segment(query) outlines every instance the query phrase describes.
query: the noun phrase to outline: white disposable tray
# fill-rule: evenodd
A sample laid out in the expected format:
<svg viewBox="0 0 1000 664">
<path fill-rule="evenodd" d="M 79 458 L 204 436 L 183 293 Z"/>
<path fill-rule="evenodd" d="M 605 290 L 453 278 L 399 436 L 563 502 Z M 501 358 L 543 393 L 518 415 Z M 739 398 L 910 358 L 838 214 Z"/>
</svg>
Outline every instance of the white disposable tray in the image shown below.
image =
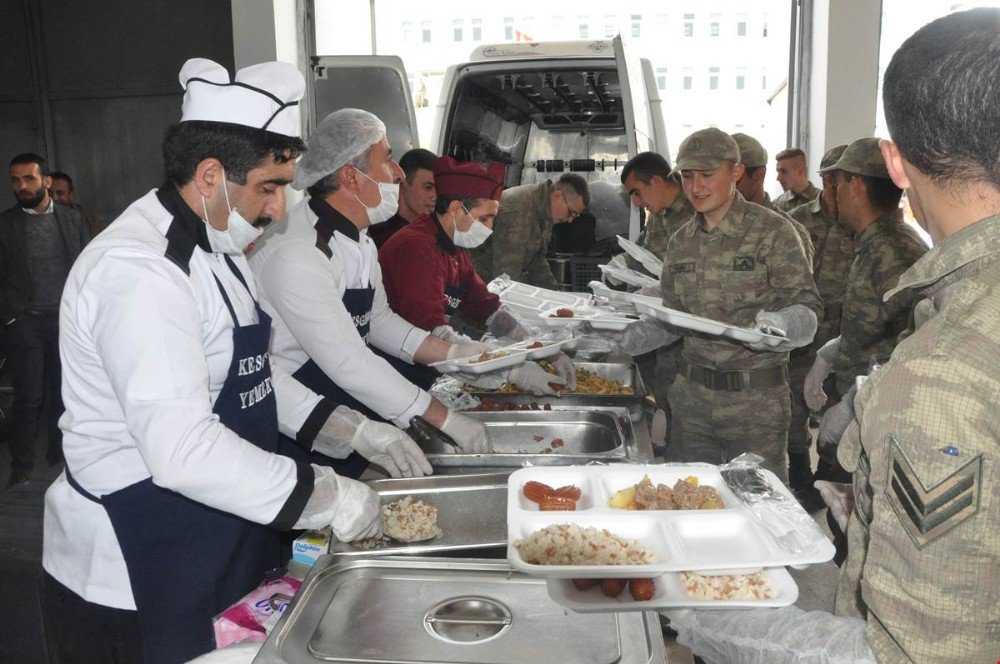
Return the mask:
<svg viewBox="0 0 1000 664">
<path fill-rule="evenodd" d="M 783 337 L 769 334 L 750 329 L 742 328 L 717 321 L 668 308 L 658 303 L 654 301 L 644 300 L 635 302 L 636 311 L 649 315 L 676 327 L 692 330 L 715 336 L 727 337 L 739 341 L 753 343 L 763 343 L 770 346 L 776 346 L 787 339 Z"/>
<path fill-rule="evenodd" d="M 576 308 L 589 306 L 591 299 L 590 293 L 570 293 L 550 290 L 532 286 L 518 282 L 514 282 L 499 295 L 501 302 L 518 312 L 525 315 L 539 314 L 543 310 L 555 307 L 561 307 Z"/>
<path fill-rule="evenodd" d="M 514 568 L 532 575 L 553 578 L 649 577 L 667 572 L 757 568 L 815 564 L 831 560 L 836 549 L 814 524 L 810 532 L 802 534 L 808 545 L 795 554 L 782 547 L 771 533 L 727 487 L 717 467 L 707 464 L 670 464 L 666 465 L 641 465 L 534 467 L 518 470 L 510 476 L 508 484 L 508 560 Z M 642 565 L 602 566 L 537 565 L 526 562 L 516 549 L 515 543 L 546 526 L 571 522 L 582 527 L 603 528 L 619 536 L 635 540 L 654 555 L 651 563 Z M 694 475 L 700 484 L 715 487 L 725 507 L 717 510 L 633 511 L 611 508 L 608 503 L 614 493 L 640 481 L 644 474 L 648 474 L 652 482 L 672 487 L 676 481 Z M 575 484 L 583 494 L 574 512 L 543 512 L 523 494 L 523 485 L 531 479 L 555 487 Z M 791 494 L 772 473 L 765 471 L 773 487 L 785 495 L 795 509 L 800 509 Z"/>
<path fill-rule="evenodd" d="M 617 238 L 619 246 L 633 258 L 643 265 L 643 267 L 655 276 L 661 274 L 663 265 L 661 259 L 647 249 L 636 244 L 627 239 L 622 236 L 618 235 Z"/>
<path fill-rule="evenodd" d="M 631 269 L 625 268 L 619 268 L 615 266 L 601 264 L 597 266 L 604 274 L 609 275 L 613 278 L 630 285 L 642 288 L 642 287 L 659 285 L 659 280 Z"/>
<path fill-rule="evenodd" d="M 637 601 L 633 599 L 627 586 L 617 598 L 606 597 L 598 585 L 583 592 L 576 588 L 570 579 L 547 579 L 548 594 L 556 602 L 576 612 L 583 613 L 643 611 L 682 607 L 715 609 L 738 608 L 769 608 L 793 605 L 798 597 L 798 586 L 784 567 L 768 568 L 764 573 L 774 594 L 770 599 L 754 600 L 707 600 L 691 598 L 683 589 L 679 573 L 668 573 L 654 577 L 654 597 L 647 601 Z"/>
<path fill-rule="evenodd" d="M 479 355 L 469 357 L 444 360 L 428 364 L 427 366 L 435 368 L 444 373 L 453 372 L 461 372 L 475 374 L 481 374 L 521 364 L 526 360 L 529 354 L 527 350 L 516 348 L 512 346 L 506 346 L 490 351 L 492 352 L 503 351 L 509 354 L 505 356 L 480 362 L 475 362 Z"/>
<path fill-rule="evenodd" d="M 565 327 L 585 322 L 595 329 L 623 330 L 635 320 L 618 315 L 606 309 L 598 309 L 590 306 L 580 307 L 564 307 L 560 306 L 547 309 L 538 314 L 539 320 L 543 325 L 551 327 Z M 564 318 L 553 316 L 560 308 L 571 308 L 574 312 L 574 316 L 570 318 Z"/>
<path fill-rule="evenodd" d="M 529 339 L 510 346 L 513 350 L 524 350 L 527 354 L 527 359 L 531 360 L 548 358 L 559 353 L 565 345 L 569 345 L 577 340 L 571 338 L 561 340 L 549 341 L 543 339 L 539 340 L 543 345 L 539 348 L 530 349 L 526 348 L 536 341 L 535 339 Z"/>
</svg>

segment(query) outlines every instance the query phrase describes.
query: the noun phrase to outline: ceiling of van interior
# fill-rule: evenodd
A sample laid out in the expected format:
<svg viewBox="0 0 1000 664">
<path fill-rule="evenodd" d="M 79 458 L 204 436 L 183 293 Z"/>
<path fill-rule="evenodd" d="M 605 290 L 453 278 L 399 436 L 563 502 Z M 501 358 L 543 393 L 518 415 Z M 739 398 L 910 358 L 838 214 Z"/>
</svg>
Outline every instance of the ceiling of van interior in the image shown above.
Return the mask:
<svg viewBox="0 0 1000 664">
<path fill-rule="evenodd" d="M 511 116 L 530 117 L 539 127 L 555 129 L 623 127 L 622 98 L 616 70 L 552 70 L 471 76 L 461 81 L 468 87 L 462 92 L 481 99 L 486 106 L 498 110 L 506 108 L 505 119 L 514 120 Z"/>
</svg>

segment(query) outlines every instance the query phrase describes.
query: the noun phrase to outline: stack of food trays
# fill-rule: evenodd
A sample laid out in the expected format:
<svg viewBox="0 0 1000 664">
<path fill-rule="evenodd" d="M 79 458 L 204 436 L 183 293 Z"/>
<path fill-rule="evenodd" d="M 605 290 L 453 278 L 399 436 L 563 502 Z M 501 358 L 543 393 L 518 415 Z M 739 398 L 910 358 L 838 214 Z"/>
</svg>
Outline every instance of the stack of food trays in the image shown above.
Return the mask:
<svg viewBox="0 0 1000 664">
<path fill-rule="evenodd" d="M 525 468 L 510 475 L 508 486 L 508 561 L 513 569 L 546 578 L 551 598 L 574 611 L 639 611 L 676 607 L 714 608 L 787 606 L 797 600 L 798 590 L 784 565 L 804 566 L 831 560 L 835 547 L 816 527 L 803 550 L 793 553 L 781 547 L 772 534 L 727 487 L 717 467 L 704 464 L 545 467 Z M 772 473 L 771 484 L 791 501 L 795 500 Z M 633 490 L 646 476 L 649 482 L 638 495 Z M 623 588 L 625 579 L 650 579 Z M 609 581 L 595 584 L 584 579 Z"/>
</svg>

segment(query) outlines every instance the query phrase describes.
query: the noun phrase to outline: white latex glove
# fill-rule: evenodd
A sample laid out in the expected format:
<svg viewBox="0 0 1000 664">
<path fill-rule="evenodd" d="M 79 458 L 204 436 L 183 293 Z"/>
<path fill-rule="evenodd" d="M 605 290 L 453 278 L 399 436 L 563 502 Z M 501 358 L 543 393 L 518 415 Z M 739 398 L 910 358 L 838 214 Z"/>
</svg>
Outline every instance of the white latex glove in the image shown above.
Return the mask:
<svg viewBox="0 0 1000 664">
<path fill-rule="evenodd" d="M 437 327 L 436 327 L 431 331 L 431 335 L 437 338 L 452 344 L 467 343 L 473 343 L 473 340 L 467 336 L 461 334 L 456 331 L 449 325 L 442 325 Z"/>
<path fill-rule="evenodd" d="M 358 429 L 367 419 L 364 415 L 345 406 L 341 405 L 336 407 L 318 432 L 313 442 L 312 451 L 334 458 L 341 459 L 346 458 L 352 450 L 351 442 Z"/>
<path fill-rule="evenodd" d="M 608 262 L 607 265 L 623 269 L 630 269 L 627 259 L 627 253 L 622 253 L 612 257 Z M 602 278 L 608 285 L 615 286 L 620 286 L 625 283 L 609 275 L 608 273 L 602 272 Z"/>
<path fill-rule="evenodd" d="M 570 391 L 575 391 L 577 387 L 576 369 L 571 359 L 565 353 L 559 352 L 559 353 L 547 359 L 556 369 L 560 377 L 564 379 L 564 386 Z"/>
<path fill-rule="evenodd" d="M 491 350 L 486 344 L 473 341 L 469 341 L 452 344 L 448 350 L 446 355 L 446 359 L 459 359 L 477 356 L 483 353 Z"/>
<path fill-rule="evenodd" d="M 330 526 L 335 536 L 341 541 L 347 542 L 382 535 L 381 511 L 379 497 L 371 488 L 361 482 L 340 476 L 329 467 L 313 465 L 315 475 L 314 490 L 293 529 L 319 529 Z"/>
<path fill-rule="evenodd" d="M 381 466 L 393 477 L 420 477 L 432 474 L 433 470 L 430 463 L 415 442 L 401 430 L 389 424 L 366 419 L 358 428 L 350 443 L 352 448 L 369 461 Z"/>
<path fill-rule="evenodd" d="M 485 454 L 490 452 L 491 448 L 485 427 L 479 422 L 459 413 L 450 410 L 442 426 L 441 430 L 453 439 L 463 453 L 470 454 Z"/>
<path fill-rule="evenodd" d="M 784 337 L 785 341 L 772 345 L 762 342 L 749 342 L 744 344 L 753 350 L 775 352 L 785 352 L 808 345 L 814 337 L 818 323 L 815 313 L 803 305 L 792 305 L 779 311 L 759 311 L 755 317 L 755 326 L 758 331 L 768 334 Z"/>
<path fill-rule="evenodd" d="M 832 370 L 832 365 L 820 356 L 818 354 L 805 379 L 804 384 L 803 395 L 807 405 L 812 411 L 820 411 L 826 403 L 828 398 L 823 388 L 823 383 Z"/>
<path fill-rule="evenodd" d="M 616 343 L 626 353 L 633 356 L 641 355 L 664 346 L 670 345 L 679 339 L 680 335 L 664 324 L 655 319 L 643 316 L 640 320 L 631 324 L 623 331 L 599 331 L 597 336 Z"/>
<path fill-rule="evenodd" d="M 825 447 L 830 446 L 837 447 L 844 433 L 854 418 L 853 399 L 855 391 L 853 387 L 849 394 L 826 412 L 821 419 L 817 440 L 818 446 Z"/>
<path fill-rule="evenodd" d="M 822 480 L 814 481 L 814 486 L 819 492 L 822 498 L 829 509 L 831 514 L 843 532 L 847 532 L 847 526 L 850 514 L 854 511 L 854 487 L 850 484 L 834 483 Z"/>
<path fill-rule="evenodd" d="M 509 381 L 523 391 L 530 392 L 538 396 L 553 395 L 559 393 L 549 384 L 566 385 L 566 379 L 560 376 L 555 376 L 547 372 L 534 362 L 528 361 L 510 370 Z"/>
<path fill-rule="evenodd" d="M 485 321 L 490 332 L 496 338 L 506 337 L 514 341 L 524 341 L 528 336 L 528 331 L 517 318 L 506 307 L 501 306 Z"/>
</svg>

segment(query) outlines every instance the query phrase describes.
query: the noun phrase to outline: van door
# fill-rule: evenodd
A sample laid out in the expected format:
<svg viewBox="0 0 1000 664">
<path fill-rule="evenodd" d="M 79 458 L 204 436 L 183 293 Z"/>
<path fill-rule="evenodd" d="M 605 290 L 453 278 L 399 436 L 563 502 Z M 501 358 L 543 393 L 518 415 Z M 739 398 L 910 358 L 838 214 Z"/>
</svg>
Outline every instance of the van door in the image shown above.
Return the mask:
<svg viewBox="0 0 1000 664">
<path fill-rule="evenodd" d="M 652 123 L 647 91 L 640 60 L 626 44 L 619 34 L 612 40 L 622 99 L 627 142 L 630 156 L 634 156 L 638 153 L 657 149 L 654 143 L 655 131 Z M 640 232 L 640 211 L 630 205 L 629 239 L 635 242 Z"/>
<path fill-rule="evenodd" d="M 309 120 L 310 131 L 330 113 L 343 108 L 359 108 L 372 112 L 385 123 L 389 142 L 396 158 L 412 148 L 419 147 L 416 117 L 408 79 L 402 60 L 397 56 L 314 56 L 311 60 L 312 109 Z"/>
</svg>

